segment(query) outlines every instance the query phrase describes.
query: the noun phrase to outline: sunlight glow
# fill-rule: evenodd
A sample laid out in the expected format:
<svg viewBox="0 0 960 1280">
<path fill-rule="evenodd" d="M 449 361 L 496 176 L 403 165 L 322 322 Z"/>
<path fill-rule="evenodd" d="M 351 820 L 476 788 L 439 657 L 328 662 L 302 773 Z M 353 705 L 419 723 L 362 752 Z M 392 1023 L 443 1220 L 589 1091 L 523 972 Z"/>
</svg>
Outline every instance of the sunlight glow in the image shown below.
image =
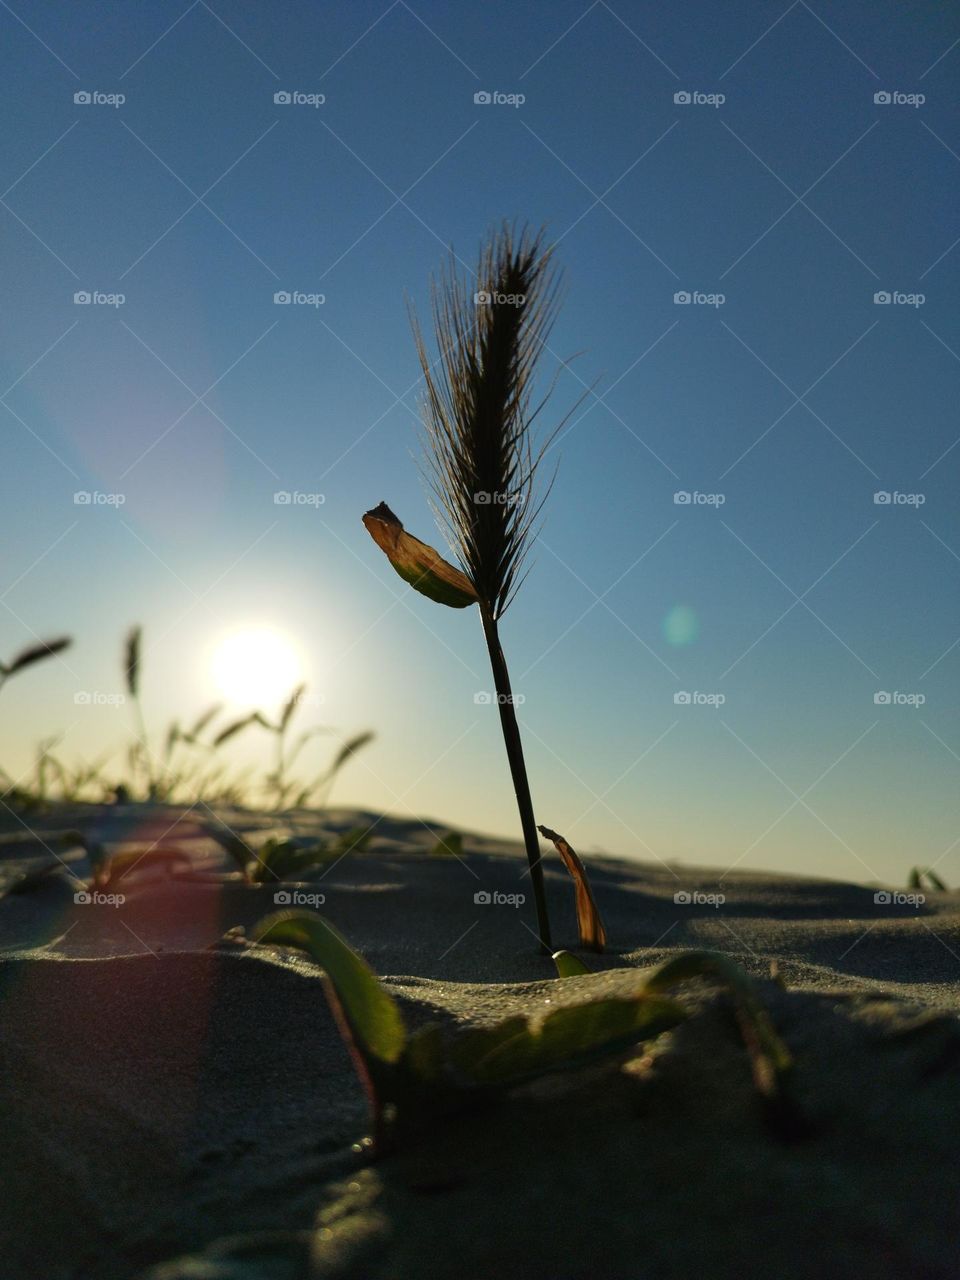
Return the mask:
<svg viewBox="0 0 960 1280">
<path fill-rule="evenodd" d="M 303 678 L 303 665 L 294 643 L 280 631 L 269 627 L 245 627 L 229 634 L 219 641 L 211 654 L 210 672 L 221 696 L 240 706 L 262 708 L 271 712 Z"/>
</svg>

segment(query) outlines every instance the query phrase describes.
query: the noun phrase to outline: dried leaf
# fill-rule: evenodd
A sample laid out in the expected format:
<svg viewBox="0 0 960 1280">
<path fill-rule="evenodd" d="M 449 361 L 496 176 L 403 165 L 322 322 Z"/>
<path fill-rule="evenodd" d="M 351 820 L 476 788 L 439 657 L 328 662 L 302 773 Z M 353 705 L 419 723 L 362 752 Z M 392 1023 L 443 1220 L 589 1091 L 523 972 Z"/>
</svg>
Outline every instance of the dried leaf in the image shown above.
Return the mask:
<svg viewBox="0 0 960 1280">
<path fill-rule="evenodd" d="M 577 922 L 581 946 L 602 953 L 606 942 L 606 932 L 589 883 L 584 863 L 561 835 L 540 824 L 538 829 L 544 837 L 554 844 L 575 884 Z"/>
<path fill-rule="evenodd" d="M 468 607 L 479 598 L 470 580 L 459 570 L 445 560 L 431 547 L 406 532 L 401 522 L 384 502 L 363 515 L 364 525 L 376 543 L 384 552 L 397 573 L 422 594 L 439 603 L 456 608 Z"/>
</svg>

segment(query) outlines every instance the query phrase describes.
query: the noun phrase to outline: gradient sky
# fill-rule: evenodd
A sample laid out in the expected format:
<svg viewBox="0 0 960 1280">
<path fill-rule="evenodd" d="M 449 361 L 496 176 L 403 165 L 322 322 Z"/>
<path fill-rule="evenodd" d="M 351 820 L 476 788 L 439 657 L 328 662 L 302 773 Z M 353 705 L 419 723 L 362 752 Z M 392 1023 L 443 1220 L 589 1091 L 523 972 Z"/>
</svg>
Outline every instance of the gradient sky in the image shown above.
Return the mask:
<svg viewBox="0 0 960 1280">
<path fill-rule="evenodd" d="M 220 636 L 250 622 L 279 627 L 299 647 L 320 706 L 302 713 L 349 730 L 374 726 L 380 739 L 339 781 L 336 800 L 514 836 L 519 831 L 495 709 L 473 703 L 490 682 L 478 619 L 419 598 L 395 576 L 360 524 L 362 511 L 385 499 L 415 534 L 438 541 L 416 466 L 418 371 L 405 308 L 419 306 L 449 245 L 471 265 L 484 232 L 504 217 L 547 224 L 565 274 L 566 299 L 542 371 L 560 374 L 551 409 L 558 419 L 582 397 L 552 455 L 560 464 L 533 570 L 501 629 L 521 707 L 536 815 L 584 850 L 901 883 L 910 864 L 935 863 L 949 884 L 960 880 L 958 680 L 960 648 L 958 217 L 960 11 L 939 3 L 747 4 L 395 3 L 35 3 L 2 5 L 0 188 L 3 479 L 0 649 L 67 631 L 77 642 L 64 658 L 22 676 L 3 692 L 0 761 L 14 777 L 28 767 L 38 739 L 65 732 L 61 754 L 73 761 L 124 744 L 126 711 L 74 704 L 76 691 L 117 691 L 121 634 L 134 621 L 146 627 L 145 708 L 154 731 L 212 701 L 208 655 Z M 321 506 L 276 506 L 276 490 L 324 494 Z M 324 294 L 323 306 L 274 305 L 278 290 Z M 124 495 L 123 507 L 74 504 L 75 491 Z M 74 304 L 78 290 L 125 295 L 123 306 Z M 723 705 L 676 705 L 676 692 L 724 695 Z M 678 291 L 725 296 L 722 305 L 674 303 Z M 280 91 L 326 97 L 322 106 L 273 102 Z M 525 96 L 521 105 L 473 102 L 478 91 Z M 723 505 L 674 502 L 677 491 L 724 496 Z M 74 103 L 74 93 L 124 94 L 124 103 Z M 236 758 L 254 761 L 269 745 L 250 737 Z M 877 706 L 878 691 L 926 698 Z M 925 101 L 874 102 L 874 94 L 924 95 Z M 724 95 L 725 101 L 676 102 L 674 94 Z M 878 490 L 925 500 L 875 504 Z M 879 291 L 925 299 L 875 304 Z"/>
</svg>

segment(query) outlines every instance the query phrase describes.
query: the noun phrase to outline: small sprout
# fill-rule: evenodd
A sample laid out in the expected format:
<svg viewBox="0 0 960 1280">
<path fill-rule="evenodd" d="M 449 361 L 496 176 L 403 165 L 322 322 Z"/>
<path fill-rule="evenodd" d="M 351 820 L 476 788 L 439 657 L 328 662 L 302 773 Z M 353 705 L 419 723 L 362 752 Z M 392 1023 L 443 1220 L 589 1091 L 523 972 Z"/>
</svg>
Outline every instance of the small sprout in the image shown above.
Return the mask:
<svg viewBox="0 0 960 1280">
<path fill-rule="evenodd" d="M 587 975 L 593 972 L 577 957 L 568 951 L 561 950 L 554 953 L 552 958 L 559 978 L 566 978 Z"/>
<path fill-rule="evenodd" d="M 326 866 L 350 853 L 362 850 L 370 836 L 370 829 L 362 827 L 353 828 L 330 842 L 325 842 L 312 838 L 293 837 L 284 839 L 269 837 L 259 848 L 255 848 L 245 839 L 225 824 L 218 821 L 205 824 L 204 830 L 231 856 L 249 884 L 268 884 L 296 878 L 319 867 Z"/>
</svg>

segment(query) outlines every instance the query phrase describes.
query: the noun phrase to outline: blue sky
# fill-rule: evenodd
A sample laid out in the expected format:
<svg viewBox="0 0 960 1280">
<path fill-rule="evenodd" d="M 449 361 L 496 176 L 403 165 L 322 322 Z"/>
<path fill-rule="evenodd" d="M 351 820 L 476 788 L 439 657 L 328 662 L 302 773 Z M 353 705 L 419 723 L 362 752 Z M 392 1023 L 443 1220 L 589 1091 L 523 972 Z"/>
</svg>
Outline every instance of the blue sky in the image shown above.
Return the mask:
<svg viewBox="0 0 960 1280">
<path fill-rule="evenodd" d="M 62 755 L 78 760 L 124 744 L 125 712 L 74 703 L 77 690 L 116 691 L 121 633 L 136 620 L 146 629 L 145 708 L 155 731 L 211 701 L 210 655 L 220 636 L 245 625 L 271 625 L 289 637 L 323 706 L 303 716 L 380 734 L 339 783 L 338 800 L 514 835 L 517 823 L 494 710 L 472 700 L 491 685 L 477 617 L 441 609 L 404 588 L 363 531 L 360 514 L 385 499 L 417 535 L 438 540 L 416 466 L 418 374 L 406 306 L 425 307 L 429 281 L 449 246 L 472 264 L 482 235 L 504 217 L 546 224 L 565 272 L 565 303 L 543 361 L 557 419 L 583 396 L 551 457 L 560 464 L 532 573 L 502 627 L 518 692 L 537 816 L 586 851 L 899 882 L 913 863 L 935 863 L 949 883 L 960 876 L 957 816 L 960 526 L 957 518 L 960 352 L 957 311 L 960 15 L 939 4 L 690 4 L 371 4 L 141 3 L 134 8 L 37 2 L 3 7 L 2 171 L 0 369 L 4 455 L 2 649 L 68 630 L 75 648 L 4 690 L 0 761 L 14 777 L 28 767 L 37 739 L 63 732 Z M 323 495 L 322 505 L 276 505 L 279 490 Z M 275 305 L 278 291 L 323 295 L 323 305 Z M 123 495 L 123 505 L 74 503 L 75 492 Z M 249 738 L 236 757 L 252 763 L 268 745 Z M 78 292 L 125 299 L 76 304 Z M 476 103 L 477 92 L 524 99 Z M 325 100 L 274 102 L 277 92 Z"/>
</svg>

